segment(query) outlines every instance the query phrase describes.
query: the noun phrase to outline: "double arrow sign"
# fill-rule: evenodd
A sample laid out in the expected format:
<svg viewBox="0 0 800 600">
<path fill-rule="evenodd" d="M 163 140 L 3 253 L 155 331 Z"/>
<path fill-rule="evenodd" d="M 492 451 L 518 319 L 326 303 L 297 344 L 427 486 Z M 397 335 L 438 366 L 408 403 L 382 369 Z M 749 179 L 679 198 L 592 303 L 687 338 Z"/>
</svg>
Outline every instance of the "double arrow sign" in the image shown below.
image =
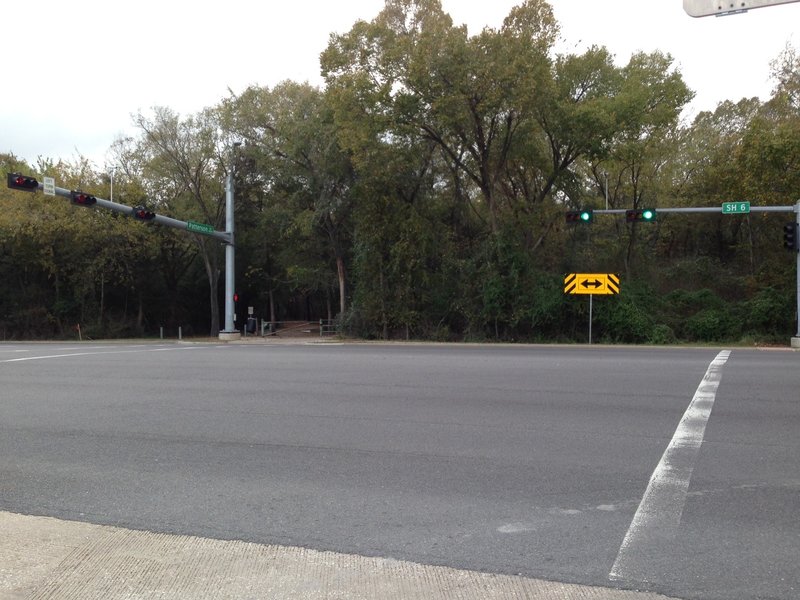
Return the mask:
<svg viewBox="0 0 800 600">
<path fill-rule="evenodd" d="M 574 273 L 566 276 L 564 280 L 564 292 L 567 294 L 580 294 L 605 295 L 618 294 L 620 289 L 620 284 L 619 277 L 614 274 L 588 274 Z"/>
</svg>

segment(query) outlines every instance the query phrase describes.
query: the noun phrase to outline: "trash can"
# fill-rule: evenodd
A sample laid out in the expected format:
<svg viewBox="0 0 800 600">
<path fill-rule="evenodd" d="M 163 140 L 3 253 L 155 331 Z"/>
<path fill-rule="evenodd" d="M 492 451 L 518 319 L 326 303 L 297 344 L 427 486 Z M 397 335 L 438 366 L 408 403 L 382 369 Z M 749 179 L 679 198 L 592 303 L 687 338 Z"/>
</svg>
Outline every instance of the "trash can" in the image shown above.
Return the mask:
<svg viewBox="0 0 800 600">
<path fill-rule="evenodd" d="M 248 334 L 252 334 L 256 333 L 257 329 L 257 319 L 254 317 L 248 317 L 246 324 L 246 330 Z"/>
</svg>

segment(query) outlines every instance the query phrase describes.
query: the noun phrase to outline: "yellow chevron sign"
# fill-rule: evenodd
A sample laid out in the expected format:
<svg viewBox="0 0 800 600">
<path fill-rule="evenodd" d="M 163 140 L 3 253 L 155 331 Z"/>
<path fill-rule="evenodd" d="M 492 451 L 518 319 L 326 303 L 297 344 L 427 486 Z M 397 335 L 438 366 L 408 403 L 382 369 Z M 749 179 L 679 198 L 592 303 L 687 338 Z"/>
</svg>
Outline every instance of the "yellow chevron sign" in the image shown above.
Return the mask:
<svg viewBox="0 0 800 600">
<path fill-rule="evenodd" d="M 596 274 L 574 273 L 566 276 L 564 280 L 564 292 L 567 294 L 581 294 L 604 295 L 619 294 L 620 286 L 619 276 L 615 274 Z"/>
</svg>

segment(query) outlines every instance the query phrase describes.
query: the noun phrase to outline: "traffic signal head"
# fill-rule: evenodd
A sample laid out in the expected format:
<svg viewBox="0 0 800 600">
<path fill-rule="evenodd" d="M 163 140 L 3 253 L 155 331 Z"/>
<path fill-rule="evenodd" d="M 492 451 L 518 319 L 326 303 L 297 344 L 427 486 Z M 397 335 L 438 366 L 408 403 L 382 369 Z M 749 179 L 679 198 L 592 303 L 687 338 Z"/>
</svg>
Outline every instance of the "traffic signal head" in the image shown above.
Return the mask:
<svg viewBox="0 0 800 600">
<path fill-rule="evenodd" d="M 8 188 L 34 192 L 38 189 L 38 181 L 32 177 L 22 175 L 18 173 L 10 173 L 6 175 Z"/>
<path fill-rule="evenodd" d="M 800 250 L 800 242 L 798 239 L 798 225 L 795 221 L 784 225 L 783 229 L 784 249 L 796 251 Z"/>
<path fill-rule="evenodd" d="M 626 222 L 650 222 L 656 220 L 656 209 L 648 208 L 643 209 L 634 209 L 626 210 Z"/>
<path fill-rule="evenodd" d="M 142 206 L 132 207 L 132 215 L 135 219 L 143 221 L 152 221 L 157 215 L 153 212 L 149 211 L 144 207 Z"/>
<path fill-rule="evenodd" d="M 96 204 L 96 198 L 86 193 L 78 191 L 71 191 L 70 196 L 71 202 L 76 205 L 90 207 Z"/>
<path fill-rule="evenodd" d="M 591 223 L 593 219 L 593 211 L 588 209 L 584 210 L 574 211 L 567 211 L 566 216 L 566 224 L 583 223 Z"/>
</svg>

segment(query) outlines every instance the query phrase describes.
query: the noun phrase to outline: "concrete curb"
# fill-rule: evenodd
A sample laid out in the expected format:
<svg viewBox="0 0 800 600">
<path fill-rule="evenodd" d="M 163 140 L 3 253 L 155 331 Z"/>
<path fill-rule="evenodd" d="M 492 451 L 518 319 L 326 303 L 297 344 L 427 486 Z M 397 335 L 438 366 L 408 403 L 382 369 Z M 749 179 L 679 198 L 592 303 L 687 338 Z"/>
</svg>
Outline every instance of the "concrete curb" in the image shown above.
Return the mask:
<svg viewBox="0 0 800 600">
<path fill-rule="evenodd" d="M 520 577 L 488 574 L 444 567 L 428 566 L 385 558 L 372 558 L 299 548 L 144 532 L 112 527 L 0 512 L 0 600 L 71 600 L 110 600 L 154 598 L 172 600 L 230 599 L 235 600 L 343 599 L 422 600 L 668 600 L 658 594 L 557 583 Z"/>
</svg>

